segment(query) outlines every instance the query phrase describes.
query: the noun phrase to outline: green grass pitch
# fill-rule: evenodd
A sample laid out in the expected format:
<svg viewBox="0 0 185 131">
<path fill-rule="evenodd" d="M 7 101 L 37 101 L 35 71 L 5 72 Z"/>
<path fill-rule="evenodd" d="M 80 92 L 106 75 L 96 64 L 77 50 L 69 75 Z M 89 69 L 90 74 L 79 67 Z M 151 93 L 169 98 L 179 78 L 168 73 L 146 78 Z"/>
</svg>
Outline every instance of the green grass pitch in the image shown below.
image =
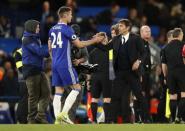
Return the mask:
<svg viewBox="0 0 185 131">
<path fill-rule="evenodd" d="M 28 125 L 16 124 L 18 125 L 3 124 L 5 125 L 0 125 L 0 131 L 184 131 L 185 129 L 185 124 L 164 124 L 126 124 L 108 124 L 110 125 L 102 124 L 97 125 L 95 124 L 87 124 L 65 125 Z"/>
</svg>

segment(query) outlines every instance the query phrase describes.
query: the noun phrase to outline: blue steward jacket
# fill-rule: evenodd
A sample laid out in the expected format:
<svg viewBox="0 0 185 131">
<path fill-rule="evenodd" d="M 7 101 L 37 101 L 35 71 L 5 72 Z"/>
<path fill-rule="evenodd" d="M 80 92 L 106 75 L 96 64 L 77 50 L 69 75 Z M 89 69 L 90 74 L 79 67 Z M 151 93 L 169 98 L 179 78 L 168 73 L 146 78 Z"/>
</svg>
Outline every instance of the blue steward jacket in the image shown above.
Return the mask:
<svg viewBox="0 0 185 131">
<path fill-rule="evenodd" d="M 43 62 L 43 58 L 45 57 L 49 57 L 49 54 L 48 49 L 42 46 L 41 43 L 40 39 L 38 34 L 33 34 L 28 32 L 24 32 L 22 40 L 22 54 L 23 70 L 23 74 L 24 78 L 38 74 L 41 72 L 42 72 Z"/>
</svg>

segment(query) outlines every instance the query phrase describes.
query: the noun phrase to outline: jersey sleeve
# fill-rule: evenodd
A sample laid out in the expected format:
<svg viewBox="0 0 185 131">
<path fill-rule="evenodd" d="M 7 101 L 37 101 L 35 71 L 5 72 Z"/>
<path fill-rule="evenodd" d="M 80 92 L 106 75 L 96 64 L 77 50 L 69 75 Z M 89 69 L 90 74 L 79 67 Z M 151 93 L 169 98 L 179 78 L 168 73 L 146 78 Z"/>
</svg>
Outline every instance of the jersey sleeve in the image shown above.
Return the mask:
<svg viewBox="0 0 185 131">
<path fill-rule="evenodd" d="M 182 57 L 185 58 L 185 44 L 183 47 L 182 53 Z"/>
<path fill-rule="evenodd" d="M 73 41 L 77 39 L 77 38 L 76 34 L 75 34 L 73 29 L 70 27 L 69 26 L 66 30 L 65 35 L 66 33 L 67 38 L 71 41 Z"/>
<path fill-rule="evenodd" d="M 167 62 L 165 53 L 165 49 L 162 49 L 161 52 L 161 63 L 162 63 L 166 64 Z"/>
</svg>

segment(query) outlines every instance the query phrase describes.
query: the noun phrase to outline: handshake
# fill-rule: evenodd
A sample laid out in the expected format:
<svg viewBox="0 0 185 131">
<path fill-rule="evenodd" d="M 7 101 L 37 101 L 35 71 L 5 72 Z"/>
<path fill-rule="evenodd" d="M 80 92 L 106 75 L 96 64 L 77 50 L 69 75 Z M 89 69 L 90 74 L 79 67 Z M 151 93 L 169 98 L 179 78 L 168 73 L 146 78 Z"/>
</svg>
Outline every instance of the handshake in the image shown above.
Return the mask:
<svg viewBox="0 0 185 131">
<path fill-rule="evenodd" d="M 97 34 L 93 36 L 92 40 L 96 41 L 94 42 L 97 43 L 101 43 L 105 45 L 108 43 L 108 38 L 105 32 L 101 32 L 97 33 Z"/>
</svg>

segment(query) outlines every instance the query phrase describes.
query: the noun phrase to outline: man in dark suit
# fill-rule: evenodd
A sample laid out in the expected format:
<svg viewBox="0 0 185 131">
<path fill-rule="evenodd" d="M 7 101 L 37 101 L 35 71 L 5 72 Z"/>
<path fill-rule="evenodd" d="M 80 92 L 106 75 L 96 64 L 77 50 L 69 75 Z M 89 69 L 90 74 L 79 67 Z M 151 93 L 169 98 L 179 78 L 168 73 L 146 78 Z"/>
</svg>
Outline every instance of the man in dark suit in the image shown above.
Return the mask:
<svg viewBox="0 0 185 131">
<path fill-rule="evenodd" d="M 98 45 L 98 47 L 104 50 L 114 49 L 113 50 L 113 60 L 114 68 L 116 76 L 114 87 L 115 87 L 115 90 L 113 90 L 112 101 L 118 97 L 123 96 L 122 110 L 123 108 L 124 110 L 122 114 L 122 115 L 124 119 L 123 120 L 124 124 L 129 122 L 129 103 L 130 91 L 132 90 L 137 99 L 141 105 L 142 110 L 143 114 L 143 122 L 148 122 L 149 118 L 148 107 L 147 101 L 146 100 L 142 94 L 142 92 L 140 80 L 138 73 L 140 65 L 144 60 L 146 57 L 143 42 L 139 35 L 134 34 L 130 32 L 131 24 L 129 20 L 127 19 L 121 19 L 118 23 L 119 27 L 119 31 L 120 35 L 116 36 L 105 46 L 102 45 Z"/>
</svg>

